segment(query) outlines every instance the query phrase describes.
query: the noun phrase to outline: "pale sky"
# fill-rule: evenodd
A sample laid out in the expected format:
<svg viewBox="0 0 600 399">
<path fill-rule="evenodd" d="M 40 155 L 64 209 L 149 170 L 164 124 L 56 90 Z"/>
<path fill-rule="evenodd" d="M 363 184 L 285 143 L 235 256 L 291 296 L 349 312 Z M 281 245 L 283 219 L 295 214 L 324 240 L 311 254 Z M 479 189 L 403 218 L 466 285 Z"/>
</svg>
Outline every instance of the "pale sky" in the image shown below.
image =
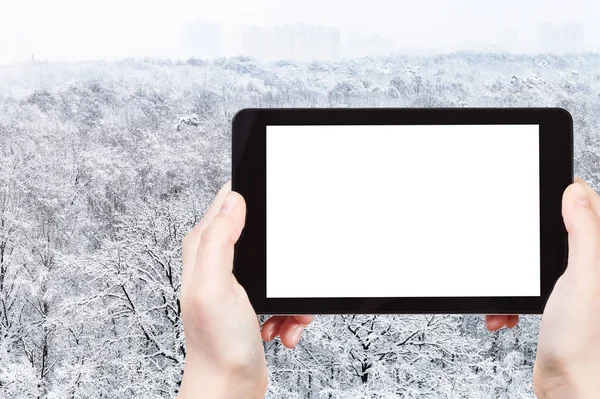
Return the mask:
<svg viewBox="0 0 600 399">
<path fill-rule="evenodd" d="M 586 49 L 600 52 L 600 24 L 595 23 L 595 19 L 600 13 L 600 2 L 593 0 L 558 0 L 411 0 L 315 0 L 289 1 L 265 0 L 173 0 L 167 1 L 145 0 L 0 0 L 0 64 L 30 60 L 32 52 L 38 60 L 107 60 L 145 56 L 179 58 L 189 56 L 182 47 L 182 28 L 191 21 L 200 20 L 220 23 L 222 27 L 222 46 L 224 55 L 232 55 L 239 51 L 241 29 L 245 26 L 257 25 L 267 27 L 296 22 L 340 27 L 343 41 L 353 32 L 390 38 L 400 48 L 459 48 L 469 41 L 488 45 L 499 44 L 503 29 L 518 30 L 518 44 L 514 51 L 526 50 L 535 45 L 537 24 L 541 22 L 579 22 L 585 27 Z"/>
</svg>

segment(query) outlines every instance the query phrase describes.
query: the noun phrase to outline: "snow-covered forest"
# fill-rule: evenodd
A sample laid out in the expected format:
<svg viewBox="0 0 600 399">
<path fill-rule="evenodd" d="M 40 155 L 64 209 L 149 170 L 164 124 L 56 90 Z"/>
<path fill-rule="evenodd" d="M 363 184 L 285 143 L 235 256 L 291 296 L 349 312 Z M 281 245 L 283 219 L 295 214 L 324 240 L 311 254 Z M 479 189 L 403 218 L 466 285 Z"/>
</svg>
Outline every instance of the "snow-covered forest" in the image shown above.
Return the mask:
<svg viewBox="0 0 600 399">
<path fill-rule="evenodd" d="M 575 121 L 576 172 L 598 188 L 600 165 L 600 55 L 566 56 L 521 56 L 466 53 L 423 57 L 364 58 L 331 63 L 259 63 L 247 58 L 178 62 L 153 60 L 83 63 L 45 63 L 0 67 L 0 398 L 175 398 L 185 357 L 178 298 L 180 283 L 180 245 L 183 235 L 199 220 L 230 172 L 230 122 L 236 111 L 245 107 L 414 107 L 561 106 L 571 111 Z M 539 316 L 523 317 L 516 329 L 487 333 L 482 316 L 340 316 L 320 316 L 308 327 L 297 350 L 289 351 L 277 341 L 265 344 L 270 376 L 268 398 L 534 398 L 531 383 Z"/>
</svg>

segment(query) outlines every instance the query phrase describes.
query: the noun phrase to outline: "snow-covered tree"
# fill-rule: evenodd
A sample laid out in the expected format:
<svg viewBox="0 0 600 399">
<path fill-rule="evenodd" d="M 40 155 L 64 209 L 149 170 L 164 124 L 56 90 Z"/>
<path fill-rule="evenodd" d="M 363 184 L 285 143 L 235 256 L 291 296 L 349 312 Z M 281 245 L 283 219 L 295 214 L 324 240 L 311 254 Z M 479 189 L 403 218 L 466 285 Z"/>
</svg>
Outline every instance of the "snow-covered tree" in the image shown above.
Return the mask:
<svg viewBox="0 0 600 399">
<path fill-rule="evenodd" d="M 44 64 L 0 68 L 0 398 L 50 398 L 175 397 L 185 354 L 179 310 L 180 239 L 200 219 L 221 185 L 229 179 L 231 117 L 242 107 L 303 107 L 562 106 L 575 116 L 575 171 L 600 189 L 600 115 L 598 55 L 575 56 L 487 54 L 448 54 L 429 56 L 396 55 L 322 63 L 279 62 L 263 63 L 244 57 L 179 62 L 129 59 L 112 63 Z M 268 398 L 532 398 L 531 371 L 535 355 L 539 317 L 523 317 L 517 329 L 489 334 L 478 315 L 340 315 L 319 317 L 307 329 L 297 350 L 288 351 L 277 341 L 265 344 L 270 380 Z"/>
</svg>

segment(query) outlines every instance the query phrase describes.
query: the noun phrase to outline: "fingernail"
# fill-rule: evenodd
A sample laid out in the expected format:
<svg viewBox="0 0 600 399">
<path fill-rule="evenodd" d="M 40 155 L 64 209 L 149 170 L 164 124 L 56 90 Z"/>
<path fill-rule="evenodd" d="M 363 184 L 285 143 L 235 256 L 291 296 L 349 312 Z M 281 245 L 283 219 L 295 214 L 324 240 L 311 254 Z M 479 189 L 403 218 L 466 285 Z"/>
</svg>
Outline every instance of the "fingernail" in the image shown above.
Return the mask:
<svg viewBox="0 0 600 399">
<path fill-rule="evenodd" d="M 238 199 L 237 194 L 236 194 L 232 192 L 227 195 L 220 209 L 220 214 L 227 215 L 233 212 L 233 210 L 237 207 L 238 203 Z"/>
<path fill-rule="evenodd" d="M 299 325 L 294 331 L 292 336 L 292 340 L 294 345 L 297 345 L 301 338 L 301 336 L 305 328 L 305 326 L 303 325 Z"/>
<path fill-rule="evenodd" d="M 583 185 L 579 183 L 575 183 L 573 186 L 572 191 L 573 197 L 575 201 L 576 202 L 581 205 L 585 206 L 589 206 L 590 205 L 588 196 L 587 191 Z"/>
</svg>

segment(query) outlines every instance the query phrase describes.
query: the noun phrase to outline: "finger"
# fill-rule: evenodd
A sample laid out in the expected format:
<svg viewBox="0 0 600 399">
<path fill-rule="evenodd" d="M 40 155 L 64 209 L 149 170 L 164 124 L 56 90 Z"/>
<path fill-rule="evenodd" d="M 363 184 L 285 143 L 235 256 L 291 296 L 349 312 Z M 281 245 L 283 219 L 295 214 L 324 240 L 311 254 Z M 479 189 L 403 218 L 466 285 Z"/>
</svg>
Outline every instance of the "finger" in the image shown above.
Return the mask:
<svg viewBox="0 0 600 399">
<path fill-rule="evenodd" d="M 187 282 L 188 282 L 194 267 L 197 254 L 198 245 L 202 232 L 211 221 L 218 212 L 226 196 L 231 190 L 231 182 L 229 181 L 223 186 L 217 194 L 215 199 L 204 215 L 200 222 L 196 224 L 192 230 L 184 237 L 182 244 L 182 286 Z"/>
<path fill-rule="evenodd" d="M 600 197 L 595 191 L 587 182 L 582 179 L 578 177 L 575 177 L 575 182 L 580 184 L 584 186 L 589 197 L 590 203 L 595 214 L 600 217 Z"/>
<path fill-rule="evenodd" d="M 577 272 L 577 274 L 583 271 L 583 277 L 588 279 L 594 278 L 596 274 L 600 272 L 598 265 L 600 262 L 600 220 L 592 207 L 592 196 L 597 194 L 590 192 L 582 183 L 574 183 L 567 188 L 563 196 L 562 209 L 563 218 L 568 234 L 569 255 L 567 271 Z M 593 273 L 591 277 L 589 273 Z"/>
<path fill-rule="evenodd" d="M 507 315 L 487 315 L 485 316 L 486 322 L 486 326 L 488 330 L 492 331 L 496 331 L 502 328 L 507 323 L 508 317 Z"/>
<path fill-rule="evenodd" d="M 283 324 L 287 318 L 286 316 L 275 316 L 268 319 L 263 325 L 261 331 L 261 335 L 264 341 L 269 342 L 273 340 L 278 334 L 279 336 L 280 329 Z"/>
<path fill-rule="evenodd" d="M 314 316 L 312 315 L 297 315 L 293 317 L 297 320 L 298 323 L 307 325 L 311 323 L 314 319 Z"/>
<path fill-rule="evenodd" d="M 302 324 L 297 321 L 294 317 L 287 317 L 286 320 L 281 327 L 279 332 L 281 341 L 284 346 L 288 348 L 293 348 L 297 345 L 306 326 L 306 324 Z"/>
<path fill-rule="evenodd" d="M 519 315 L 509 315 L 507 318 L 507 320 L 506 327 L 510 329 L 514 328 L 518 323 L 519 319 Z"/>
<path fill-rule="evenodd" d="M 204 230 L 200 237 L 194 271 L 192 280 L 197 287 L 213 290 L 218 290 L 222 283 L 231 281 L 234 252 L 234 245 L 240 236 L 245 222 L 246 209 L 245 202 L 242 196 L 235 192 L 230 192 L 226 197 L 218 213 Z"/>
</svg>

